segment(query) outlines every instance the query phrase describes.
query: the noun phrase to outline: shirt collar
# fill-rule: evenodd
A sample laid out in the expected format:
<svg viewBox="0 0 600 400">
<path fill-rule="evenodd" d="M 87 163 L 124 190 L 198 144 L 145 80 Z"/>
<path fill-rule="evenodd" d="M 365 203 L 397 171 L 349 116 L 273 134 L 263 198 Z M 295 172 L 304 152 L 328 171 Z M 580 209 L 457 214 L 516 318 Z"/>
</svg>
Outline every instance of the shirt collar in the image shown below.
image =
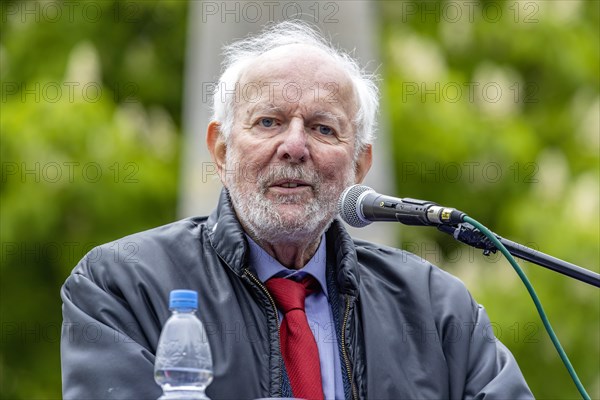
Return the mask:
<svg viewBox="0 0 600 400">
<path fill-rule="evenodd" d="M 298 270 L 289 269 L 285 267 L 258 245 L 251 237 L 246 234 L 249 246 L 249 251 L 250 265 L 254 270 L 259 278 L 263 283 L 275 276 L 287 278 L 295 277 L 300 280 L 309 274 L 318 281 L 324 294 L 328 297 L 326 281 L 326 243 L 325 235 L 323 234 L 318 248 L 314 255 L 302 269 Z"/>
</svg>

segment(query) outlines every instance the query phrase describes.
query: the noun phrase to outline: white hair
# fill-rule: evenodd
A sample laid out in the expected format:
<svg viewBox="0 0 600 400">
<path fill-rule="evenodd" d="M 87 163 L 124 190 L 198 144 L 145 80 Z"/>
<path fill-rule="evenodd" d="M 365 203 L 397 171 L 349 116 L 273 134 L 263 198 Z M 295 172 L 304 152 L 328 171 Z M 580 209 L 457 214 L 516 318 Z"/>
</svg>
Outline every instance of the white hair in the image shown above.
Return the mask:
<svg viewBox="0 0 600 400">
<path fill-rule="evenodd" d="M 240 77 L 251 62 L 261 55 L 271 50 L 287 45 L 298 44 L 312 46 L 325 52 L 333 58 L 348 75 L 352 83 L 358 108 L 357 113 L 353 121 L 356 137 L 355 156 L 373 141 L 376 124 L 376 116 L 379 104 L 379 95 L 375 76 L 362 69 L 354 58 L 327 41 L 311 26 L 303 21 L 293 20 L 278 23 L 267 28 L 256 36 L 252 36 L 232 43 L 224 47 L 222 68 L 223 72 L 215 89 L 213 101 L 213 120 L 220 122 L 222 134 L 228 139 L 233 127 L 236 101 L 240 94 L 230 95 L 233 89 L 237 90 Z M 227 91 L 228 95 L 223 92 Z"/>
</svg>

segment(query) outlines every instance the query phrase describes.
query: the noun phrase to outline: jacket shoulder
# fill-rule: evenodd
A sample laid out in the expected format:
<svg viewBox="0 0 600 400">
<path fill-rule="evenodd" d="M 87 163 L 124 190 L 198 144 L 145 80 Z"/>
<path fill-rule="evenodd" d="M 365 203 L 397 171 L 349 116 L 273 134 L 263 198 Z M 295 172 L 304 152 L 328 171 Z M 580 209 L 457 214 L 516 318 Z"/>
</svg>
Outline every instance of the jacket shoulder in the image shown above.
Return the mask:
<svg viewBox="0 0 600 400">
<path fill-rule="evenodd" d="M 361 286 L 375 286 L 383 292 L 389 292 L 382 296 L 399 295 L 406 299 L 411 299 L 410 303 L 425 305 L 435 314 L 445 314 L 454 310 L 463 314 L 463 318 L 474 318 L 478 306 L 474 301 L 464 283 L 458 278 L 414 254 L 407 251 L 354 238 L 360 274 Z"/>
<path fill-rule="evenodd" d="M 367 269 L 366 273 L 373 274 L 381 274 L 389 276 L 407 276 L 411 279 L 422 276 L 433 279 L 442 281 L 449 285 L 455 286 L 464 287 L 464 283 L 460 279 L 436 266 L 428 261 L 408 251 L 359 239 L 354 239 L 355 246 L 359 263 L 362 267 Z"/>
<path fill-rule="evenodd" d="M 120 277 L 129 270 L 157 269 L 158 265 L 167 261 L 177 259 L 183 262 L 188 258 L 201 251 L 203 242 L 201 237 L 207 217 L 191 217 L 147 230 L 129 235 L 113 241 L 98 246 L 89 251 L 75 267 L 71 274 L 83 275 L 95 282 L 105 280 L 111 276 Z"/>
</svg>

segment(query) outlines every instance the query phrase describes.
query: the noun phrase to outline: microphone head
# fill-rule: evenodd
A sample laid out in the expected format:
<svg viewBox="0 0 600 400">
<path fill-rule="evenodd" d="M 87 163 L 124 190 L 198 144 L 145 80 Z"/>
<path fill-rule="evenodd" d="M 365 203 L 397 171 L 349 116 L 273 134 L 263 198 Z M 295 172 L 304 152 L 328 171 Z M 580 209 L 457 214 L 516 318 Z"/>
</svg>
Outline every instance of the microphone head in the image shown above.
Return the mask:
<svg viewBox="0 0 600 400">
<path fill-rule="evenodd" d="M 366 192 L 374 192 L 374 190 L 367 186 L 356 184 L 345 189 L 341 195 L 338 202 L 338 208 L 341 218 L 350 226 L 359 228 L 371 224 L 371 221 L 366 220 L 362 214 L 360 201 L 361 199 L 361 195 Z"/>
</svg>

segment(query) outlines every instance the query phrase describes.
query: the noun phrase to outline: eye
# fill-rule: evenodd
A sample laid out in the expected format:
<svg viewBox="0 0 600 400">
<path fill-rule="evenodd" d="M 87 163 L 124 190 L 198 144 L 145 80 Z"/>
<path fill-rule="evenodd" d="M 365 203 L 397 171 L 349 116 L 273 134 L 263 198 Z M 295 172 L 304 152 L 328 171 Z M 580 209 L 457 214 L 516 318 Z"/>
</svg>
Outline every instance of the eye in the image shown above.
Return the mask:
<svg viewBox="0 0 600 400">
<path fill-rule="evenodd" d="M 258 122 L 262 127 L 266 127 L 267 128 L 271 127 L 275 124 L 275 120 L 272 118 L 261 118 Z"/>
<path fill-rule="evenodd" d="M 334 130 L 331 127 L 323 125 L 318 125 L 318 132 L 324 135 L 332 135 L 334 134 Z"/>
</svg>

